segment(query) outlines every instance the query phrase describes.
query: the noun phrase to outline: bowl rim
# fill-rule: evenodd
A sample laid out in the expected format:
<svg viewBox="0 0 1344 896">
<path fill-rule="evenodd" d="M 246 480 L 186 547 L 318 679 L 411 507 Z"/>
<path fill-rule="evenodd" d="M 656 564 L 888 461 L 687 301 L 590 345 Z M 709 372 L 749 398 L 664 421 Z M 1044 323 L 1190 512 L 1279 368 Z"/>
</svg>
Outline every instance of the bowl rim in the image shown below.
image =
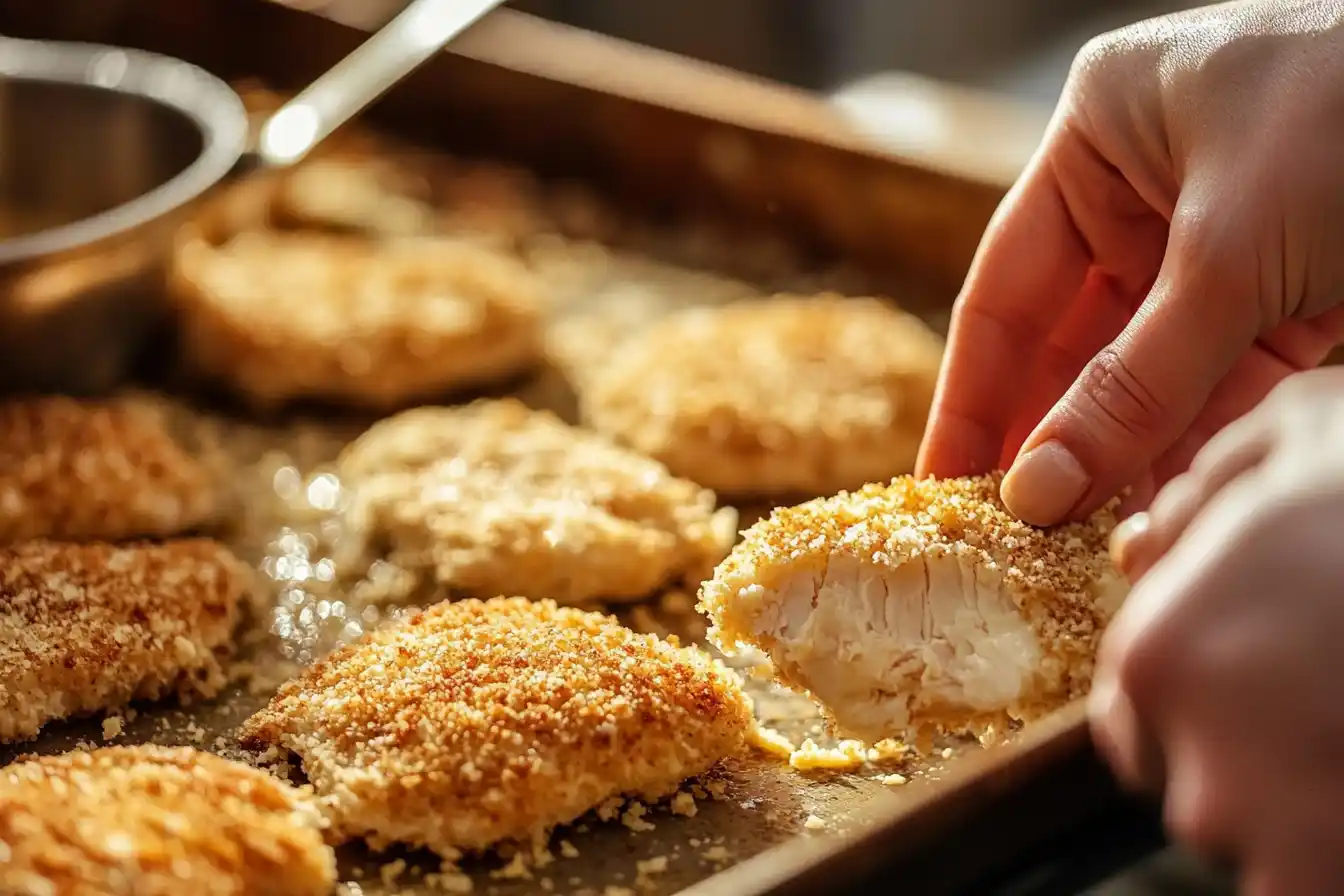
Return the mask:
<svg viewBox="0 0 1344 896">
<path fill-rule="evenodd" d="M 169 56 L 106 44 L 27 40 L 7 37 L 0 39 L 0 81 L 25 81 L 61 84 L 142 98 L 174 111 L 194 124 L 203 139 L 200 153 L 183 170 L 140 196 L 80 220 L 0 240 L 0 267 L 88 246 L 124 233 L 161 218 L 197 198 L 228 175 L 243 157 L 248 141 L 248 114 L 240 97 L 225 81 L 194 65 Z"/>
</svg>

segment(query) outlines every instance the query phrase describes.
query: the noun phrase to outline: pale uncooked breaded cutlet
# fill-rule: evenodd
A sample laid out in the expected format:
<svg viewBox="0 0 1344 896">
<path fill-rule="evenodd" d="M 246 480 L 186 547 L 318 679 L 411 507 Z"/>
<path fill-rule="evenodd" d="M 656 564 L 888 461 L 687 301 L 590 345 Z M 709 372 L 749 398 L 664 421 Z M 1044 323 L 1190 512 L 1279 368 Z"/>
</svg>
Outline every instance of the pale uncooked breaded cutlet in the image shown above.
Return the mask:
<svg viewBox="0 0 1344 896">
<path fill-rule="evenodd" d="M 605 364 L 596 367 L 577 384 L 583 421 L 663 463 L 672 471 L 727 496 L 823 494 L 910 472 L 928 416 L 942 353 L 942 339 L 917 318 L 878 300 L 825 294 L 816 296 L 776 296 L 675 312 L 628 339 Z"/>
<path fill-rule="evenodd" d="M 41 537 L 76 540 L 122 540 L 139 537 L 167 537 L 212 523 L 221 508 L 218 490 L 204 466 L 190 456 L 169 432 L 158 406 L 133 396 L 99 401 L 51 396 L 0 401 L 0 544 Z"/>
<path fill-rule="evenodd" d="M 1014 519 L 999 499 L 1000 473 L 973 478 L 938 480 L 906 477 L 776 511 L 753 526 L 701 590 L 700 607 L 714 622 L 709 636 L 728 653 L 745 644 L 767 652 L 782 683 L 812 693 L 841 732 L 874 742 L 886 738 L 927 739 L 943 731 L 981 733 L 1015 719 L 1031 719 L 1087 692 L 1100 635 L 1129 590 L 1112 566 L 1106 545 L 1117 518 L 1109 505 L 1085 521 L 1042 531 Z"/>
<path fill-rule="evenodd" d="M 204 539 L 186 539 L 157 544 L 108 545 L 33 541 L 0 549 L 0 735 L 0 742 L 32 738 L 47 721 L 117 707 L 137 699 L 158 699 L 174 693 L 186 699 L 214 696 L 226 682 L 221 662 L 228 656 L 249 580 L 246 570 L 223 545 Z"/>
<path fill-rule="evenodd" d="M 672 475 L 661 464 L 618 446 L 600 434 L 568 425 L 549 412 L 530 409 L 514 399 L 478 401 L 466 406 L 416 409 L 378 423 L 346 449 L 338 463 L 339 478 L 353 493 L 346 512 L 352 556 L 341 564 L 365 570 L 372 560 L 385 560 L 408 576 L 387 579 L 405 595 L 365 593 L 369 599 L 393 600 L 463 596 L 485 599 L 501 594 L 553 599 L 570 604 L 643 598 L 671 585 L 697 586 L 726 554 L 735 537 L 736 513 L 729 508 L 717 508 L 713 492 Z"/>
<path fill-rule="evenodd" d="M 518 376 L 539 362 L 543 354 L 541 320 L 546 288 L 521 262 L 505 254 L 460 240 L 426 235 L 382 238 L 304 231 L 247 230 L 213 235 L 205 218 L 181 232 L 175 254 L 172 290 L 179 320 L 182 359 L 194 375 L 229 390 L 254 407 L 265 410 L 302 400 L 319 400 L 373 410 L 394 409 L 424 397 L 491 385 Z"/>
<path fill-rule="evenodd" d="M 334 856 L 323 840 L 321 815 L 309 795 L 253 767 L 188 748 L 138 746 L 105 748 L 30 759 L 0 769 L 0 892 L 13 896 L 325 896 L 333 889 L 336 873 Z"/>
<path fill-rule="evenodd" d="M 751 707 L 733 674 L 700 650 L 632 632 L 604 615 L 520 598 L 445 602 L 340 650 L 282 687 L 268 707 L 243 724 L 242 737 L 248 746 L 279 745 L 298 754 L 339 835 L 366 838 L 376 846 L 396 842 L 427 847 L 444 855 L 537 837 L 616 796 L 658 799 L 741 748 L 752 721 Z"/>
</svg>

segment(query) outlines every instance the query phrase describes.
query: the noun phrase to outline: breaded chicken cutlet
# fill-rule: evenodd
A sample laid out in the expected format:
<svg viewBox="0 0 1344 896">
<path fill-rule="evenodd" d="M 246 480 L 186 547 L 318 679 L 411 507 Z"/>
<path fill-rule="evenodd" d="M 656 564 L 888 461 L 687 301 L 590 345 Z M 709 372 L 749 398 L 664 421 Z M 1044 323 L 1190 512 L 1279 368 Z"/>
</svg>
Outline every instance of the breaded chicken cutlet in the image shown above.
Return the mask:
<svg viewBox="0 0 1344 896">
<path fill-rule="evenodd" d="M 0 401 L 0 544 L 35 538 L 110 540 L 171 536 L 206 525 L 220 512 L 218 490 L 207 472 L 170 434 L 157 408 L 132 396 L 103 402 L 52 396 Z"/>
<path fill-rule="evenodd" d="M 543 286 L 519 260 L 463 241 L 429 236 L 377 239 L 361 236 L 303 231 L 248 230 L 214 239 L 200 222 L 180 233 L 171 283 L 181 331 L 181 354 L 191 373 L 226 388 L 262 411 L 307 398 L 385 411 L 427 396 L 486 386 L 516 377 L 540 361 L 543 351 L 540 317 L 545 303 Z"/>
<path fill-rule="evenodd" d="M 498 598 L 487 601 L 445 602 L 339 650 L 282 687 L 268 707 L 243 724 L 243 744 L 256 748 L 274 744 L 297 753 L 338 835 L 367 838 L 376 848 L 395 842 L 425 847 L 445 855 L 538 838 L 615 796 L 659 799 L 742 747 L 753 720 L 750 705 L 733 674 L 702 651 L 634 633 L 604 615 L 521 598 Z"/>
<path fill-rule="evenodd" d="M 323 840 L 321 815 L 310 796 L 253 767 L 187 748 L 139 746 L 80 751 L 18 762 L 0 770 L 0 891 L 9 896 L 287 896 L 326 896 L 335 884 L 335 859 Z"/>
<path fill-rule="evenodd" d="M 598 434 L 568 425 L 549 412 L 533 410 L 513 399 L 477 401 L 464 407 L 415 409 L 378 423 L 346 449 L 338 463 L 339 478 L 354 491 L 347 510 L 352 565 L 367 569 L 370 560 L 383 559 L 409 575 L 401 595 L 368 595 L 371 599 L 394 600 L 430 595 L 487 598 L 500 594 L 549 597 L 568 604 L 643 598 L 673 584 L 696 586 L 726 554 L 735 537 L 736 513 L 730 508 L 716 509 L 714 493 L 672 475 L 660 464 L 616 445 Z"/>
<path fill-rule="evenodd" d="M 752 527 L 700 591 L 700 609 L 712 619 L 710 638 L 728 653 L 748 644 L 769 654 L 781 683 L 810 692 L 840 732 L 873 742 L 890 737 L 925 743 L 937 732 L 983 732 L 991 725 L 1033 718 L 1087 692 L 1100 634 L 1127 594 L 1128 586 L 1110 564 L 1107 542 L 1116 520 L 1110 507 L 1083 522 L 1042 531 L 1015 520 L 1004 508 L 999 497 L 1000 473 L 976 478 L 937 480 L 906 477 L 776 511 Z"/>
<path fill-rule="evenodd" d="M 244 567 L 222 546 L 208 539 L 122 546 L 35 541 L 0 549 L 0 741 L 28 739 L 51 720 L 122 706 L 135 699 L 158 699 L 173 693 L 188 699 L 214 696 L 226 683 L 221 661 L 230 653 L 232 633 L 239 619 L 247 581 Z"/>
<path fill-rule="evenodd" d="M 779 296 L 674 312 L 626 342 L 607 364 L 579 382 L 580 409 L 585 423 L 666 464 L 671 471 L 729 496 L 823 494 L 910 471 L 929 412 L 942 352 L 942 340 L 917 318 L 875 299 L 846 298 L 829 294 L 811 297 Z"/>
</svg>

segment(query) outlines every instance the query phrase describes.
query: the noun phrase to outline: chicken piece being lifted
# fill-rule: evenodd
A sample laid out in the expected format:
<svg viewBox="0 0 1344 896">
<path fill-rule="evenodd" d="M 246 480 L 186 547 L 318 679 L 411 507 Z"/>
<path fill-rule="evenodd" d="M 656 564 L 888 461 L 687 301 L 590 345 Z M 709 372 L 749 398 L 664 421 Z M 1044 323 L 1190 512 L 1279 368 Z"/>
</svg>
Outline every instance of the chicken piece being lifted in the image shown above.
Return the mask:
<svg viewBox="0 0 1344 896">
<path fill-rule="evenodd" d="M 1099 636 L 1129 591 L 1110 561 L 1106 542 L 1117 521 L 1110 506 L 1083 522 L 1041 531 L 1008 515 L 999 497 L 1000 475 L 940 480 L 905 477 L 777 511 L 752 527 L 700 592 L 700 608 L 715 624 L 709 636 L 728 654 L 745 644 L 768 652 L 782 684 L 810 692 L 840 733 L 874 742 L 889 737 L 926 745 L 936 733 L 982 733 L 995 725 L 1038 717 L 1088 690 Z"/>
</svg>

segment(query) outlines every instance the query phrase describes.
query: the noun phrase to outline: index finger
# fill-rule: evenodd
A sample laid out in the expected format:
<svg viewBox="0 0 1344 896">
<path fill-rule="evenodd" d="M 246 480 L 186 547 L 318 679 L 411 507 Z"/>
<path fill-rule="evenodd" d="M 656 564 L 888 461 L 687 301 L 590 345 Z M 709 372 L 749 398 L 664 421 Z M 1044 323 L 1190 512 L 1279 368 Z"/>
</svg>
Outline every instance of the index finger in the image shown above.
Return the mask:
<svg viewBox="0 0 1344 896">
<path fill-rule="evenodd" d="M 1009 192 L 991 220 L 954 308 L 946 352 L 917 466 L 917 475 L 951 476 L 981 473 L 997 467 L 1006 434 L 1016 411 L 1024 374 L 1030 369 L 1061 312 L 1081 289 L 1091 262 L 1091 252 L 1074 219 L 1056 175 L 1062 142 L 1072 139 L 1067 130 L 1053 130 L 1020 179 Z"/>
</svg>

